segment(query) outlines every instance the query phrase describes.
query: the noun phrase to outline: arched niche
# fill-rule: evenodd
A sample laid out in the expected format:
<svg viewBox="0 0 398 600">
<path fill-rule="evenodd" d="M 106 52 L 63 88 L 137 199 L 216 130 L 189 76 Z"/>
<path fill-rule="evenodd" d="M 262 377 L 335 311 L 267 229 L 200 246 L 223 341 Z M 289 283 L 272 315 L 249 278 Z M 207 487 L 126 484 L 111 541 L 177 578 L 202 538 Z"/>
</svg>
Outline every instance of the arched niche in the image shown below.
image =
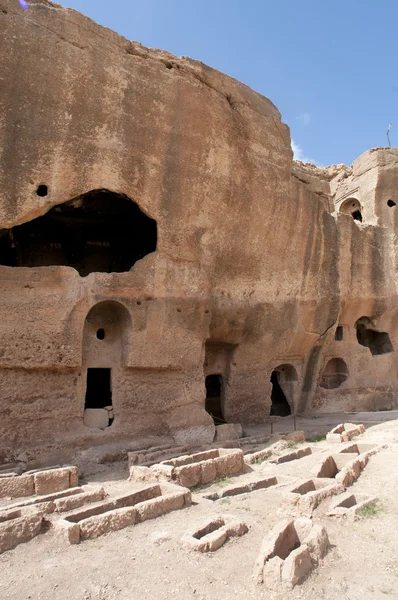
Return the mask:
<svg viewBox="0 0 398 600">
<path fill-rule="evenodd" d="M 280 416 L 287 416 L 294 412 L 294 396 L 296 384 L 298 380 L 298 375 L 294 366 L 290 364 L 282 364 L 275 368 L 271 375 L 272 390 L 271 395 L 271 415 Z"/>
<path fill-rule="evenodd" d="M 122 304 L 116 301 L 102 301 L 92 307 L 86 317 L 84 325 L 83 336 L 83 366 L 94 368 L 121 366 L 125 363 L 131 330 L 131 317 L 127 308 Z"/>
<path fill-rule="evenodd" d="M 359 201 L 355 198 L 347 198 L 341 205 L 339 210 L 341 214 L 346 214 L 351 215 L 354 220 L 361 222 L 363 221 L 362 212 L 362 207 Z"/>
<path fill-rule="evenodd" d="M 87 193 L 50 209 L 47 213 L 28 222 L 9 229 L 0 229 L 0 265 L 18 267 L 70 266 L 76 269 L 82 277 L 94 272 L 128 272 L 136 262 L 157 249 L 157 222 L 145 214 L 138 205 L 125 195 L 115 193 L 105 189 L 98 189 Z"/>
<path fill-rule="evenodd" d="M 349 370 L 347 365 L 342 358 L 334 358 L 329 360 L 324 369 L 321 377 L 320 386 L 325 389 L 335 389 L 339 387 L 348 379 L 349 375 Z"/>
<path fill-rule="evenodd" d="M 115 378 L 120 377 L 125 360 L 131 331 L 131 319 L 130 314 L 126 307 L 117 301 L 102 301 L 92 307 L 86 317 L 83 332 L 83 371 L 85 375 L 84 406 L 84 423 L 87 427 L 95 429 L 105 429 L 112 425 L 114 418 L 114 388 Z"/>
</svg>

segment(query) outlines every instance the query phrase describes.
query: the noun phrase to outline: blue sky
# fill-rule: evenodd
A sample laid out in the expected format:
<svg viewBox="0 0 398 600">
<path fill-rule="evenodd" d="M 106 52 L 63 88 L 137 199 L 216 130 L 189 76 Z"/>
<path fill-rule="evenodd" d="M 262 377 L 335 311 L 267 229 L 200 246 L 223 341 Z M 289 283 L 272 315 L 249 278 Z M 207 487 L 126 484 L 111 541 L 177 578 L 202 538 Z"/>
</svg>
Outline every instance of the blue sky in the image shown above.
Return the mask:
<svg viewBox="0 0 398 600">
<path fill-rule="evenodd" d="M 393 123 L 390 135 L 392 145 L 398 145 L 398 0 L 272 0 L 57 0 L 64 6 L 78 10 L 129 39 L 139 41 L 147 46 L 165 49 L 178 56 L 185 55 L 202 61 L 242 81 L 272 100 L 281 111 L 283 119 L 290 127 L 298 158 L 309 159 L 323 165 L 343 162 L 349 164 L 368 148 L 387 145 L 386 132 L 388 124 Z"/>
</svg>

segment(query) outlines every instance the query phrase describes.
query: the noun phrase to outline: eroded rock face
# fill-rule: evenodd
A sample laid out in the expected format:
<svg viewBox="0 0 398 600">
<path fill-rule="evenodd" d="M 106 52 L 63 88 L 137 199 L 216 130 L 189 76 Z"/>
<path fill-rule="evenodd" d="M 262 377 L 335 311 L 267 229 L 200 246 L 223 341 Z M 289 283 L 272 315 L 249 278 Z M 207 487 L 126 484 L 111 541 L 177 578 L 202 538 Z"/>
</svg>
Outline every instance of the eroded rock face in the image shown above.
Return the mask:
<svg viewBox="0 0 398 600">
<path fill-rule="evenodd" d="M 369 317 L 368 329 L 389 334 L 391 348 L 397 347 L 395 296 L 395 209 L 387 205 L 397 189 L 397 149 L 367 151 L 350 169 L 339 167 L 324 170 L 292 163 L 289 131 L 272 102 L 239 82 L 196 61 L 144 47 L 123 38 L 78 13 L 43 0 L 31 2 L 28 17 L 13 0 L 0 0 L 0 149 L 0 315 L 1 444 L 6 448 L 85 446 L 104 441 L 153 435 L 172 436 L 179 444 L 208 443 L 214 439 L 214 422 L 264 422 L 271 412 L 271 373 L 278 403 L 288 412 L 376 407 L 390 402 L 397 388 L 394 351 L 375 356 L 357 341 L 356 320 Z M 319 387 L 327 362 L 339 357 L 347 363 L 347 377 L 337 389 Z M 84 427 L 84 408 L 108 410 L 109 426 L 100 430 Z M 352 196 L 360 204 L 362 223 L 340 205 Z M 343 328 L 343 341 L 334 341 L 337 325 Z M 340 381 L 339 374 L 327 373 L 328 381 Z"/>
</svg>

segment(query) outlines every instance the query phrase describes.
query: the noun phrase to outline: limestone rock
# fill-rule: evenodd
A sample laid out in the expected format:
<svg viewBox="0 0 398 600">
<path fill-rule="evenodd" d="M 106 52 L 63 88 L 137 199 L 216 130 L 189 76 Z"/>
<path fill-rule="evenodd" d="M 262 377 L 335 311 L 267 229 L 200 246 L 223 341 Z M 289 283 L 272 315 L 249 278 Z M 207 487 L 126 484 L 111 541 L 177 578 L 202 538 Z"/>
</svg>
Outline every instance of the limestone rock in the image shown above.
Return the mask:
<svg viewBox="0 0 398 600">
<path fill-rule="evenodd" d="M 231 440 L 235 440 L 241 438 L 243 432 L 241 424 L 230 424 L 226 424 L 218 425 L 216 428 L 215 442 L 222 442 Z"/>
<path fill-rule="evenodd" d="M 84 424 L 86 427 L 93 428 L 104 429 L 109 426 L 109 414 L 107 410 L 103 409 L 86 409 L 84 413 Z"/>
</svg>

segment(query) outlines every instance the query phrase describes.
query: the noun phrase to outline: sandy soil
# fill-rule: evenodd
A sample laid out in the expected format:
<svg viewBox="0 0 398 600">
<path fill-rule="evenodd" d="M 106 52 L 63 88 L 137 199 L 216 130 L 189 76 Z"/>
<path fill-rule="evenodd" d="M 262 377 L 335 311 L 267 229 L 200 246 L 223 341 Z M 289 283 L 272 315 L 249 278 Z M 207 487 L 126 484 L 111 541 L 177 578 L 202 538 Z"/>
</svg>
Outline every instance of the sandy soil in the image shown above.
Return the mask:
<svg viewBox="0 0 398 600">
<path fill-rule="evenodd" d="M 374 517 L 363 517 L 353 523 L 325 516 L 330 502 L 325 501 L 314 514 L 313 519 L 326 525 L 333 548 L 318 568 L 303 584 L 290 591 L 283 589 L 271 592 L 266 584 L 258 586 L 252 580 L 252 569 L 263 538 L 282 517 L 281 499 L 286 489 L 284 485 L 213 502 L 202 498 L 201 493 L 222 489 L 226 485 L 271 474 L 280 475 L 286 482 L 295 477 L 308 477 L 311 468 L 328 448 L 326 441 L 312 444 L 314 454 L 292 463 L 275 466 L 266 461 L 239 477 L 217 483 L 195 494 L 192 507 L 74 546 L 69 546 L 54 535 L 51 531 L 0 556 L 0 598 L 10 600 L 125 600 L 167 599 L 224 600 L 244 597 L 248 599 L 303 599 L 314 600 L 319 598 L 356 600 L 398 598 L 398 497 L 396 493 L 398 481 L 398 420 L 368 428 L 364 438 L 367 443 L 379 443 L 385 438 L 390 447 L 371 458 L 359 480 L 349 489 L 356 494 L 378 495 L 382 510 Z M 194 529 L 211 515 L 233 514 L 248 524 L 249 532 L 241 538 L 230 541 L 215 553 L 205 555 L 188 550 L 180 545 L 182 534 Z M 125 462 L 88 468 L 85 477 L 91 483 L 102 481 L 111 493 L 120 493 L 129 487 Z"/>
</svg>

